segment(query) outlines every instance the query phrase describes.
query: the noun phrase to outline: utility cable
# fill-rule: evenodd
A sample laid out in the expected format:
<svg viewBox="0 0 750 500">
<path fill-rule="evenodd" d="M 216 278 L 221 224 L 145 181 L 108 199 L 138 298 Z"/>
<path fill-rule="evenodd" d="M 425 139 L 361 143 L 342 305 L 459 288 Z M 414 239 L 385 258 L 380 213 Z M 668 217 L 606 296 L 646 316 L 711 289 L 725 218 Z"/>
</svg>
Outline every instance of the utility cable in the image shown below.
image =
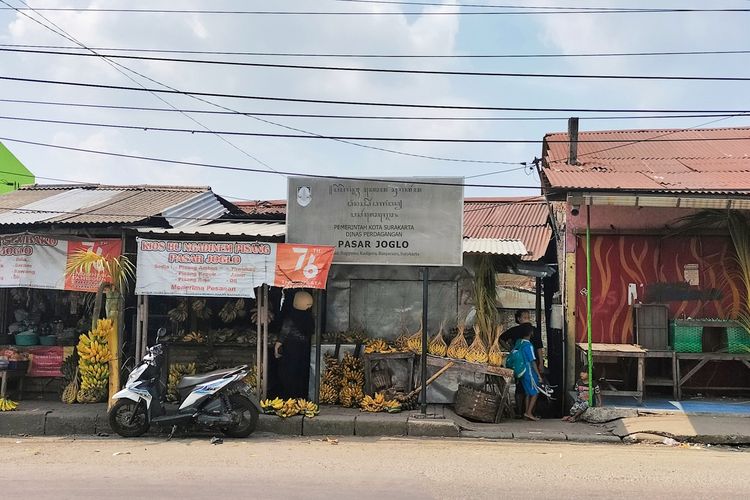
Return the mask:
<svg viewBox="0 0 750 500">
<path fill-rule="evenodd" d="M 443 121 L 555 121 L 568 120 L 570 116 L 520 117 L 498 116 L 420 116 L 374 115 L 330 114 L 303 113 L 283 113 L 248 111 L 233 111 L 194 109 L 180 109 L 153 107 L 116 105 L 59 101 L 44 101 L 25 99 L 0 98 L 0 102 L 15 104 L 23 104 L 102 109 L 153 112 L 182 112 L 196 114 L 221 115 L 229 116 L 236 115 L 245 115 L 302 118 L 333 119 L 386 120 Z M 733 114 L 695 114 L 673 115 L 650 115 L 578 116 L 582 120 L 597 120 L 666 119 L 735 117 L 746 116 L 743 112 Z"/>
<path fill-rule="evenodd" d="M 643 108 L 592 108 L 492 106 L 447 105 L 435 104 L 355 101 L 299 98 L 208 92 L 147 88 L 69 81 L 4 76 L 0 76 L 0 80 L 12 81 L 16 82 L 104 89 L 109 90 L 119 90 L 139 92 L 157 92 L 161 93 L 203 97 L 214 97 L 263 101 L 356 106 L 390 107 L 401 108 L 455 110 L 498 111 L 541 112 L 598 113 L 656 113 L 675 114 L 679 113 L 696 114 L 716 114 L 733 115 L 750 113 L 750 109 L 665 109 Z"/>
<path fill-rule="evenodd" d="M 479 160 L 441 157 L 432 155 L 425 155 L 401 151 L 339 139 L 330 139 L 339 142 L 362 148 L 404 156 L 432 160 L 465 163 L 496 164 L 507 164 L 509 163 L 490 160 Z M 194 93 L 187 93 L 169 86 L 131 68 L 104 57 L 104 60 L 121 72 L 125 70 L 158 85 L 166 88 L 169 92 L 187 96 L 198 101 L 226 111 L 235 111 L 235 110 L 203 98 Z M 278 127 L 314 136 L 323 137 L 318 134 L 302 129 L 289 126 L 256 116 L 248 116 L 252 119 Z M 65 33 L 61 33 L 40 22 L 24 13 L 19 11 L 23 15 L 31 19 L 44 27 L 84 48 L 86 46 Z M 221 139 L 226 142 L 267 168 L 274 169 L 224 138 Z M 142 90 L 148 91 L 154 95 L 158 91 L 165 92 L 161 89 L 149 89 L 126 74 L 125 76 L 140 86 Z M 161 101 L 172 107 L 171 103 L 159 97 Z M 201 125 L 203 125 L 192 117 L 185 115 L 193 121 Z M 5 5 L 9 5 L 5 0 L 1 0 Z M 20 0 L 24 5 L 28 6 L 24 0 Z M 42 14 L 36 13 L 46 20 Z M 88 48 L 90 52 L 97 53 Z M 58 28 L 55 24 L 49 21 L 54 26 Z"/>
<path fill-rule="evenodd" d="M 21 10 L 33 10 L 37 12 L 109 13 L 148 14 L 216 15 L 225 15 L 234 16 L 238 15 L 259 16 L 408 16 L 507 16 L 581 14 L 660 14 L 683 13 L 745 13 L 750 12 L 749 8 L 620 8 L 616 10 L 608 10 L 601 8 L 586 11 L 576 10 L 566 10 L 528 11 L 509 10 L 491 11 L 468 11 L 464 10 L 442 11 L 308 11 L 217 9 L 158 9 L 136 8 L 102 8 L 92 7 L 86 8 L 64 7 L 40 7 L 35 9 L 25 8 Z M 5 7 L 0 7 L 0 11 L 12 9 Z"/>
<path fill-rule="evenodd" d="M 431 70 L 363 67 L 311 65 L 218 60 L 112 54 L 71 52 L 55 50 L 40 50 L 0 48 L 0 52 L 12 52 L 61 56 L 84 57 L 96 57 L 108 59 L 121 59 L 156 62 L 184 63 L 280 69 L 353 72 L 420 75 L 476 77 L 531 78 L 554 79 L 582 79 L 668 81 L 749 82 L 750 77 L 740 76 L 677 75 L 574 74 L 560 73 L 495 72 L 471 71 Z"/>
<path fill-rule="evenodd" d="M 750 50 L 694 50 L 670 51 L 616 52 L 549 53 L 467 54 L 398 54 L 324 53 L 302 52 L 234 51 L 185 50 L 175 49 L 133 48 L 115 47 L 91 47 L 91 50 L 113 52 L 152 53 L 200 55 L 250 56 L 255 57 L 329 58 L 369 58 L 402 59 L 491 59 L 516 58 L 520 59 L 535 58 L 589 58 L 612 57 L 670 56 L 734 55 L 745 55 L 750 54 Z M 15 44 L 0 44 L 0 47 L 14 49 L 82 50 L 76 46 L 53 45 Z"/>
<path fill-rule="evenodd" d="M 168 132 L 194 134 L 219 134 L 229 136 L 239 136 L 277 138 L 337 140 L 348 141 L 397 142 L 489 144 L 541 144 L 570 143 L 569 139 L 558 140 L 530 139 L 488 139 L 466 138 L 439 138 L 393 137 L 357 136 L 267 133 L 226 130 L 216 131 L 210 130 L 158 127 L 146 125 L 132 125 L 34 118 L 0 115 L 0 120 L 17 121 L 93 127 L 123 129 L 145 131 Z M 711 137 L 677 138 L 672 139 L 652 138 L 637 141 L 646 143 L 663 142 L 673 142 L 682 143 L 703 142 L 750 141 L 750 135 L 734 137 Z M 579 139 L 577 143 L 612 143 L 621 144 L 624 139 Z M 676 129 L 669 134 L 672 134 L 693 129 Z M 750 134 L 750 129 L 737 128 L 742 130 Z M 521 162 L 506 162 L 515 165 Z"/>
<path fill-rule="evenodd" d="M 14 9 L 20 14 L 43 27 L 64 38 L 74 43 L 84 49 L 101 58 L 117 71 L 134 83 L 145 89 L 146 87 L 125 72 L 130 69 L 104 56 L 100 56 L 96 51 L 90 49 L 84 44 L 69 34 L 63 29 L 43 15 L 37 12 L 27 4 L 24 0 L 20 0 L 21 3 L 33 11 L 43 19 L 54 27 L 53 28 L 13 6 L 4 0 L 0 0 L 3 4 Z M 214 134 L 218 138 L 233 148 L 254 161 L 270 170 L 275 170 L 271 166 L 224 137 Z M 205 130 L 210 131 L 208 127 L 187 113 L 181 112 L 181 114 Z M 173 109 L 178 110 L 178 108 L 156 93 L 149 92 L 160 101 Z"/>
</svg>

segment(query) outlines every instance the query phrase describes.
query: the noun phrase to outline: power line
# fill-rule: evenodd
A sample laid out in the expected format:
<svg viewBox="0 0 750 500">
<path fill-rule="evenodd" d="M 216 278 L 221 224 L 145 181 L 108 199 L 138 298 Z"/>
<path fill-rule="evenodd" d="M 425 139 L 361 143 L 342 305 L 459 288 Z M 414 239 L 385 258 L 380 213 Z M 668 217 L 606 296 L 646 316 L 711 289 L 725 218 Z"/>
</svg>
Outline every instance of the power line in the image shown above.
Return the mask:
<svg viewBox="0 0 750 500">
<path fill-rule="evenodd" d="M 0 120 L 19 121 L 27 122 L 122 129 L 142 131 L 150 131 L 194 134 L 218 134 L 226 136 L 241 136 L 275 138 L 340 140 L 353 141 L 398 142 L 455 143 L 478 144 L 540 144 L 544 142 L 549 144 L 560 143 L 568 144 L 570 140 L 512 139 L 443 138 L 389 137 L 329 135 L 289 134 L 238 131 L 234 130 L 208 131 L 200 129 L 189 129 L 143 125 L 133 125 L 34 118 L 15 116 L 0 115 Z M 705 137 L 669 139 L 651 138 L 638 142 L 673 142 L 684 143 L 715 141 L 750 141 L 750 136 L 745 137 L 719 137 L 715 138 Z M 623 139 L 579 139 L 577 143 L 624 143 Z M 514 165 L 526 163 L 516 162 L 506 162 Z M 669 132 L 675 133 L 686 129 Z"/>
<path fill-rule="evenodd" d="M 421 75 L 521 78 L 568 79 L 637 80 L 658 81 L 704 81 L 727 82 L 743 82 L 750 81 L 750 77 L 736 76 L 678 75 L 638 75 L 543 73 L 464 71 L 438 70 L 334 66 L 270 63 L 165 57 L 142 56 L 94 53 L 84 53 L 53 50 L 41 50 L 0 48 L 0 52 L 16 52 L 21 53 L 81 57 L 95 57 L 111 59 L 122 59 L 157 62 L 184 63 L 280 69 L 377 73 Z"/>
<path fill-rule="evenodd" d="M 540 186 L 461 183 L 392 179 L 315 174 L 291 171 L 281 171 L 273 172 L 261 169 L 218 164 L 167 159 L 163 158 L 129 154 L 60 145 L 0 136 L 0 141 L 16 143 L 76 152 L 121 158 L 202 168 L 258 173 L 269 175 L 283 175 L 338 180 L 370 181 L 391 184 L 446 186 L 455 186 L 500 189 L 540 189 Z M 690 190 L 697 193 L 705 192 L 710 193 L 717 191 L 712 188 L 698 188 Z M 750 192 L 750 188 L 733 188 L 733 191 L 744 192 Z"/>
<path fill-rule="evenodd" d="M 30 9 L 37 15 L 51 25 L 48 25 L 42 22 L 16 7 L 11 6 L 6 0 L 0 0 L 3 4 L 16 11 L 33 22 L 77 45 L 83 49 L 87 50 L 95 55 L 100 55 L 95 51 L 90 49 L 84 44 L 69 34 L 62 28 L 29 6 L 24 0 L 20 0 L 21 4 Z M 215 134 L 217 138 L 224 142 L 234 149 L 259 164 L 270 170 L 275 170 L 271 166 L 225 138 Z M 137 85 L 145 89 L 146 87 L 129 75 L 126 71 L 134 72 L 129 68 L 121 64 L 104 57 L 100 56 L 103 60 L 121 74 Z M 181 114 L 207 131 L 211 129 L 193 117 L 183 112 Z M 178 109 L 164 98 L 153 92 L 149 92 L 156 98 L 168 106 L 176 110 Z M 160 84 L 156 80 L 150 80 L 155 83 Z"/>
<path fill-rule="evenodd" d="M 380 182 L 391 184 L 425 185 L 444 186 L 456 186 L 501 189 L 539 189 L 539 186 L 484 184 L 475 184 L 423 181 L 413 180 L 400 180 L 365 177 L 341 176 L 334 175 L 314 174 L 292 171 L 280 171 L 272 172 L 264 169 L 218 164 L 177 160 L 146 156 L 121 153 L 68 146 L 26 140 L 9 137 L 0 137 L 0 141 L 16 143 L 49 148 L 83 153 L 122 158 L 203 168 L 288 176 L 299 176 L 315 178 L 339 180 L 350 180 Z"/>
<path fill-rule="evenodd" d="M 37 100 L 0 98 L 0 102 L 15 104 L 24 104 L 118 110 L 156 112 L 181 112 L 195 114 L 200 114 L 234 116 L 240 115 L 303 118 L 379 120 L 449 121 L 556 121 L 567 120 L 570 116 L 524 117 L 492 116 L 415 116 L 381 115 L 324 114 L 306 113 L 283 113 L 248 111 L 235 111 L 163 108 L 157 107 L 131 106 L 55 101 L 41 101 Z M 747 115 L 740 113 L 733 114 L 695 114 L 673 115 L 641 115 L 619 116 L 580 116 L 580 120 L 615 120 L 646 119 L 679 119 L 688 118 L 737 117 Z"/>
<path fill-rule="evenodd" d="M 577 108 L 490 106 L 448 105 L 432 104 L 355 101 L 297 98 L 224 93 L 132 87 L 119 85 L 98 84 L 92 83 L 4 76 L 0 76 L 0 80 L 28 83 L 94 88 L 110 90 L 121 90 L 139 92 L 153 92 L 182 95 L 193 97 L 200 96 L 266 101 L 338 105 L 408 108 L 425 109 L 460 110 L 540 112 L 599 113 L 658 113 L 675 114 L 679 113 L 700 114 L 716 114 L 733 115 L 750 113 L 749 109 L 661 109 L 645 108 L 641 109 L 613 108 Z"/>
<path fill-rule="evenodd" d="M 152 53 L 202 55 L 224 55 L 233 56 L 313 58 L 375 58 L 398 59 L 464 59 L 541 58 L 582 58 L 657 56 L 733 55 L 743 55 L 750 54 L 750 50 L 704 50 L 624 52 L 549 53 L 490 54 L 373 54 L 339 53 L 281 52 L 189 50 L 111 47 L 91 47 L 91 50 L 113 52 Z M 80 47 L 57 45 L 7 44 L 0 44 L 0 47 L 26 49 L 42 49 L 81 50 Z"/>
<path fill-rule="evenodd" d="M 200 97 L 196 94 L 188 94 L 154 79 L 140 72 L 116 62 L 112 61 L 103 55 L 104 60 L 128 78 L 172 108 L 177 109 L 172 104 L 157 95 L 154 90 L 148 89 L 142 84 L 136 81 L 129 75 L 121 71 L 125 70 L 158 85 L 165 87 L 168 91 L 184 95 L 217 108 L 229 111 L 236 111 Z M 339 139 L 332 140 L 357 147 L 409 157 L 433 160 L 466 163 L 495 164 L 507 164 L 507 162 L 440 157 L 431 155 L 419 154 L 401 151 Z M 30 9 L 61 31 L 57 31 L 20 11 L 18 12 L 51 31 L 96 54 L 93 50 L 89 49 L 83 44 L 70 36 L 63 30 L 33 9 Z M 256 116 L 247 115 L 254 120 L 297 132 L 318 136 L 319 134 L 306 130 L 289 126 Z M 235 145 L 220 135 L 215 135 L 220 139 L 253 160 L 271 170 L 276 170 L 243 149 Z M 210 129 L 192 117 L 186 114 L 184 115 L 207 130 Z M 23 5 L 29 7 L 24 0 L 20 0 Z M 0 0 L 4 4 L 10 6 L 5 0 Z"/>
<path fill-rule="evenodd" d="M 655 14 L 678 13 L 743 13 L 750 12 L 749 8 L 637 8 L 620 8 L 616 10 L 607 10 L 607 8 L 596 8 L 596 10 L 565 10 L 529 11 L 508 10 L 498 11 L 467 11 L 463 10 L 447 11 L 386 11 L 382 12 L 364 11 L 296 11 L 272 10 L 245 10 L 231 9 L 221 10 L 199 9 L 156 9 L 134 8 L 103 8 L 43 7 L 31 9 L 27 7 L 23 11 L 32 10 L 39 12 L 111 13 L 148 14 L 218 15 L 287 16 L 405 16 L 409 15 L 420 16 L 514 16 L 537 15 L 579 14 Z M 0 11 L 5 10 L 17 10 L 13 8 L 0 7 Z M 578 9 L 573 6 L 569 9 Z"/>
</svg>

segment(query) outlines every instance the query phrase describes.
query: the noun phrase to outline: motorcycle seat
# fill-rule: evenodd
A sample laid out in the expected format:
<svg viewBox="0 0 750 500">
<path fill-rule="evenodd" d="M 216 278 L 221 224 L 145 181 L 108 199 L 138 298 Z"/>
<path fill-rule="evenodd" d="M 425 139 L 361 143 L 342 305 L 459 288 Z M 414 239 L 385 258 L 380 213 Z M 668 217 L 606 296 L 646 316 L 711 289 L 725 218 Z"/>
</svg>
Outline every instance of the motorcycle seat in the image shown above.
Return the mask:
<svg viewBox="0 0 750 500">
<path fill-rule="evenodd" d="M 202 384 L 219 379 L 228 374 L 235 372 L 236 368 L 219 370 L 218 370 L 203 374 L 191 375 L 184 376 L 180 381 L 177 386 L 178 389 L 182 389 Z"/>
</svg>

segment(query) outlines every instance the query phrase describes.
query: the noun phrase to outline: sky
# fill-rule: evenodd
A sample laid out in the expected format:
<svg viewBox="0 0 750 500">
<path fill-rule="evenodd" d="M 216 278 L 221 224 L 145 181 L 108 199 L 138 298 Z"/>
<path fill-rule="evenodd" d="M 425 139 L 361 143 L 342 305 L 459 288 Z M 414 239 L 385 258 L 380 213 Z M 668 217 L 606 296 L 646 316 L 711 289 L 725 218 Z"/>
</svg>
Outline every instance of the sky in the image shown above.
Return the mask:
<svg viewBox="0 0 750 500">
<path fill-rule="evenodd" d="M 260 200 L 286 198 L 286 178 L 272 171 L 363 177 L 412 176 L 460 176 L 492 187 L 466 187 L 465 196 L 522 196 L 539 193 L 537 174 L 521 164 L 541 156 L 541 144 L 454 144 L 391 142 L 361 143 L 415 155 L 509 163 L 456 162 L 406 156 L 330 140 L 256 137 L 153 131 L 151 127 L 266 133 L 296 133 L 285 126 L 320 135 L 469 139 L 517 139 L 541 141 L 546 133 L 566 130 L 566 113 L 447 111 L 294 103 L 209 97 L 203 102 L 187 96 L 72 87 L 0 80 L 0 99 L 190 109 L 262 112 L 419 116 L 554 116 L 549 121 L 403 121 L 273 117 L 270 124 L 251 117 L 50 106 L 0 101 L 0 137 L 127 154 L 264 170 L 269 173 L 230 171 L 95 155 L 7 141 L 2 142 L 45 184 L 45 177 L 105 184 L 208 185 L 228 199 Z M 721 50 L 750 50 L 749 13 L 566 14 L 500 16 L 490 15 L 424 15 L 420 13 L 478 10 L 451 6 L 456 0 L 443 1 L 441 6 L 406 6 L 316 0 L 183 0 L 180 9 L 359 11 L 375 13 L 367 16 L 287 16 L 74 12 L 43 12 L 44 16 L 87 47 L 269 52 L 448 55 Z M 143 75 L 123 75 L 102 58 L 0 52 L 0 76 L 157 88 L 162 84 L 185 91 L 315 99 L 482 106 L 619 108 L 750 109 L 748 82 L 628 81 L 393 74 L 208 65 L 155 61 L 116 60 L 120 64 Z M 597 74 L 750 76 L 750 55 L 581 58 L 470 59 L 392 59 L 213 56 L 177 56 L 259 62 L 460 71 Z M 567 0 L 475 0 L 469 3 L 537 6 L 750 8 L 748 0 L 683 1 Z M 16 11 L 0 9 L 0 45 L 74 45 Z M 600 120 L 581 119 L 581 131 L 593 130 L 696 127 L 713 120 L 707 118 Z M 176 8 L 169 0 L 25 0 L 32 7 Z M 11 120 L 7 117 L 131 125 L 133 130 Z M 717 127 L 750 126 L 749 117 L 733 117 L 708 125 Z M 0 7 L 22 7 L 22 0 L 2 0 Z M 378 13 L 409 11 L 417 14 L 382 15 Z"/>
</svg>

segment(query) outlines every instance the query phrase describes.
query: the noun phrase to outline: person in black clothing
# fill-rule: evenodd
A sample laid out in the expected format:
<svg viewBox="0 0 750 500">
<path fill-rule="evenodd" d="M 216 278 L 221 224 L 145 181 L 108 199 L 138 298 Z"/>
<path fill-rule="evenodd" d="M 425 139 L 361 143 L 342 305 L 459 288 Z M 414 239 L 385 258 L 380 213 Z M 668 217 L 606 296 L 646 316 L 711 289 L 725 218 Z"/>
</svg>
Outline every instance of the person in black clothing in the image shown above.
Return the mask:
<svg viewBox="0 0 750 500">
<path fill-rule="evenodd" d="M 515 320 L 517 325 L 507 330 L 501 334 L 500 339 L 508 344 L 512 349 L 518 339 L 522 338 L 525 327 L 522 325 L 531 324 L 530 313 L 526 310 L 517 310 L 515 313 Z M 535 352 L 537 360 L 537 365 L 540 374 L 543 374 L 544 364 L 543 360 L 544 346 L 539 330 L 535 328 L 531 339 Z"/>
<path fill-rule="evenodd" d="M 294 295 L 293 306 L 284 319 L 279 334 L 279 338 L 274 347 L 274 356 L 277 361 L 280 386 L 279 396 L 284 399 L 293 398 L 308 398 L 311 340 L 314 330 L 314 320 L 310 310 L 313 304 L 312 296 L 308 292 L 299 291 Z"/>
</svg>

